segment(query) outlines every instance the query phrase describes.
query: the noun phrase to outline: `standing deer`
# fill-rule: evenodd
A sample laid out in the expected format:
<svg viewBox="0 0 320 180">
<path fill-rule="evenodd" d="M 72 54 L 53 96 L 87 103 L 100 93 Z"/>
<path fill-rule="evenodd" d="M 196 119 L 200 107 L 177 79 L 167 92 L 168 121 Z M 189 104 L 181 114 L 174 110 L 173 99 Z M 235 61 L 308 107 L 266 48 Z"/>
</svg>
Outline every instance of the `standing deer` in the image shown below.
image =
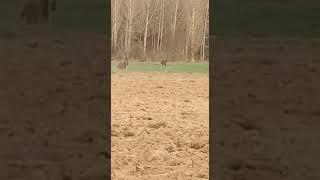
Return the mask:
<svg viewBox="0 0 320 180">
<path fill-rule="evenodd" d="M 167 57 L 165 60 L 161 60 L 160 62 L 162 66 L 166 66 L 167 62 Z"/>
<path fill-rule="evenodd" d="M 126 58 L 125 57 L 125 61 L 119 62 L 117 66 L 118 69 L 121 70 L 126 69 L 127 72 L 128 63 L 128 59 Z"/>
</svg>

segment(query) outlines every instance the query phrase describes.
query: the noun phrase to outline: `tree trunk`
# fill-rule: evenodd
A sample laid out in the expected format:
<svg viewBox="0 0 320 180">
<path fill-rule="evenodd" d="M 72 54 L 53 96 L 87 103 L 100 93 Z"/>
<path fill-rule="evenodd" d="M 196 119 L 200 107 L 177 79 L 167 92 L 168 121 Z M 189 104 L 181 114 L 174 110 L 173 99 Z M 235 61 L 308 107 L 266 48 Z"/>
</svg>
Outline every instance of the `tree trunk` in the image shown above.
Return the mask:
<svg viewBox="0 0 320 180">
<path fill-rule="evenodd" d="M 158 27 L 158 31 L 157 36 L 158 34 L 157 39 L 157 52 L 158 52 L 160 48 L 159 45 L 160 47 L 160 43 L 161 29 L 161 19 L 159 19 Z"/>
<path fill-rule="evenodd" d="M 164 22 L 164 14 L 165 16 L 164 12 L 165 5 L 164 7 L 165 4 L 163 3 L 166 1 L 162 0 L 162 4 L 161 17 L 161 26 L 160 35 L 159 48 L 160 52 L 162 50 L 163 36 Z"/>
<path fill-rule="evenodd" d="M 117 46 L 118 32 L 118 0 L 113 0 L 114 2 L 112 16 L 113 14 L 113 22 L 112 37 L 112 44 L 113 42 L 112 46 L 115 50 Z"/>
<path fill-rule="evenodd" d="M 190 28 L 189 28 L 186 33 L 186 37 L 185 50 L 185 57 L 187 61 L 188 59 L 188 53 L 189 45 L 190 39 L 189 41 L 190 37 L 189 39 L 190 33 Z"/>
<path fill-rule="evenodd" d="M 125 34 L 125 41 L 124 50 L 126 51 L 128 47 L 128 25 L 129 27 L 128 21 L 126 21 Z"/>
<path fill-rule="evenodd" d="M 191 59 L 193 63 L 195 61 L 194 56 L 194 40 L 195 36 L 194 38 L 195 30 L 195 6 L 193 1 L 192 3 L 192 15 L 191 30 L 190 41 L 191 41 L 190 43 L 191 47 L 190 52 L 191 50 Z"/>
<path fill-rule="evenodd" d="M 129 5 L 128 20 L 128 39 L 127 44 L 128 42 L 127 47 L 127 52 L 130 52 L 131 47 L 132 31 L 132 23 L 133 25 L 132 20 L 132 0 L 129 0 Z"/>
<path fill-rule="evenodd" d="M 147 5 L 146 9 L 146 13 L 145 24 L 144 39 L 143 52 L 144 58 L 146 54 L 147 40 L 148 33 L 149 17 L 149 12 L 150 0 L 146 0 L 147 2 L 146 7 Z"/>
<path fill-rule="evenodd" d="M 153 49 L 155 52 L 157 47 L 157 43 L 156 38 L 157 40 L 156 35 L 157 35 L 156 32 L 153 32 L 152 35 L 152 39 Z"/>
<path fill-rule="evenodd" d="M 176 31 L 177 17 L 179 6 L 179 4 L 180 0 L 174 0 L 175 2 L 175 9 L 174 14 L 173 25 L 172 36 L 173 34 L 172 41 L 175 42 Z"/>
<path fill-rule="evenodd" d="M 202 56 L 201 60 L 204 61 L 205 57 L 205 54 L 206 40 L 207 24 L 208 18 L 209 8 L 209 4 L 207 3 L 205 18 L 204 25 L 203 37 L 202 42 Z"/>
</svg>

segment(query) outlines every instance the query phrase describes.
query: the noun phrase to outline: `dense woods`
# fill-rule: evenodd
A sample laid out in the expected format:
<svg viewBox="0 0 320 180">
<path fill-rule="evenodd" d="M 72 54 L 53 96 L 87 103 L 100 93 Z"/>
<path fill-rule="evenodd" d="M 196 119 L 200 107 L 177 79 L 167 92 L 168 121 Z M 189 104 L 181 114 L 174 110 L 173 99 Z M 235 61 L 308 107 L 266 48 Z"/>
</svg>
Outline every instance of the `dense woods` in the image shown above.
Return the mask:
<svg viewBox="0 0 320 180">
<path fill-rule="evenodd" d="M 123 58 L 127 56 L 129 60 L 145 61 L 147 59 L 156 61 L 167 57 L 169 61 L 204 61 L 208 59 L 208 46 L 209 4 L 209 0 L 112 0 L 112 52 L 113 59 Z"/>
</svg>

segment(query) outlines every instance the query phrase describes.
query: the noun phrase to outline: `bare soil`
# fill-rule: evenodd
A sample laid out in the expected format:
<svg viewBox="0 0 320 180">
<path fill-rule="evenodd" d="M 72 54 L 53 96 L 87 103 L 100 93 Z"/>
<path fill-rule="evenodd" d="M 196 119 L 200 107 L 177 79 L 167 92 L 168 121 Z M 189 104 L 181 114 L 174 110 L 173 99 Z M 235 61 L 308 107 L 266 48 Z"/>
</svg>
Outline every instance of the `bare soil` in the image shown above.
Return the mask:
<svg viewBox="0 0 320 180">
<path fill-rule="evenodd" d="M 183 180 L 192 179 L 208 179 L 209 167 L 209 126 L 209 96 L 208 75 L 204 75 L 153 73 L 120 73 L 122 74 L 112 74 L 112 179 L 158 179 L 175 180 L 179 179 Z"/>
<path fill-rule="evenodd" d="M 99 36 L 78 34 L 74 33 L 66 34 L 37 33 L 36 31 L 29 32 L 5 33 L 0 35 L 0 115 L 0 139 L 1 143 L 0 160 L 0 179 L 105 179 L 109 176 L 106 165 L 110 160 L 104 150 L 110 149 L 106 146 L 106 112 L 106 94 L 105 89 L 106 67 L 104 59 L 105 55 L 105 39 Z"/>
<path fill-rule="evenodd" d="M 319 51 L 320 39 L 307 39 L 237 38 L 230 39 L 216 38 L 214 44 L 214 73 L 210 73 L 214 78 L 213 97 L 214 103 L 210 107 L 210 112 L 214 112 L 212 125 L 213 129 L 211 136 L 214 140 L 213 152 L 212 156 L 213 160 L 209 166 L 214 170 L 213 179 L 240 180 L 253 180 L 288 179 L 293 180 L 308 179 L 318 179 L 320 175 L 317 155 L 320 149 L 319 143 L 320 91 L 319 81 L 320 69 L 320 55 Z"/>
</svg>

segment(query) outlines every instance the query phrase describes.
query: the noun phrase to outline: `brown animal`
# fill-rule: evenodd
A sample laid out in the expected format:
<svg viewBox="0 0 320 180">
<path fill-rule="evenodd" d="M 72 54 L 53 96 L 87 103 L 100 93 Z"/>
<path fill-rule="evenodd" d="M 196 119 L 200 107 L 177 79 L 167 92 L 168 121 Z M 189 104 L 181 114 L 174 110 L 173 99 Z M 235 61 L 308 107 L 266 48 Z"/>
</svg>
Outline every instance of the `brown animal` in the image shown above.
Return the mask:
<svg viewBox="0 0 320 180">
<path fill-rule="evenodd" d="M 125 61 L 123 62 L 119 62 L 117 66 L 118 69 L 123 70 L 121 69 L 126 69 L 127 65 Z"/>
<path fill-rule="evenodd" d="M 50 4 L 49 1 L 50 0 L 26 0 L 25 4 L 24 5 L 20 14 L 20 16 L 25 23 L 28 24 L 38 24 L 47 23 L 49 19 L 50 13 L 50 11 L 54 11 L 56 8 L 56 0 L 52 0 Z"/>
<path fill-rule="evenodd" d="M 165 60 L 161 60 L 161 62 L 160 62 L 162 66 L 166 66 L 167 62 L 167 57 Z"/>
<path fill-rule="evenodd" d="M 120 70 L 127 69 L 128 63 L 128 62 L 126 59 L 125 61 L 119 62 L 117 66 L 118 69 Z"/>
</svg>

